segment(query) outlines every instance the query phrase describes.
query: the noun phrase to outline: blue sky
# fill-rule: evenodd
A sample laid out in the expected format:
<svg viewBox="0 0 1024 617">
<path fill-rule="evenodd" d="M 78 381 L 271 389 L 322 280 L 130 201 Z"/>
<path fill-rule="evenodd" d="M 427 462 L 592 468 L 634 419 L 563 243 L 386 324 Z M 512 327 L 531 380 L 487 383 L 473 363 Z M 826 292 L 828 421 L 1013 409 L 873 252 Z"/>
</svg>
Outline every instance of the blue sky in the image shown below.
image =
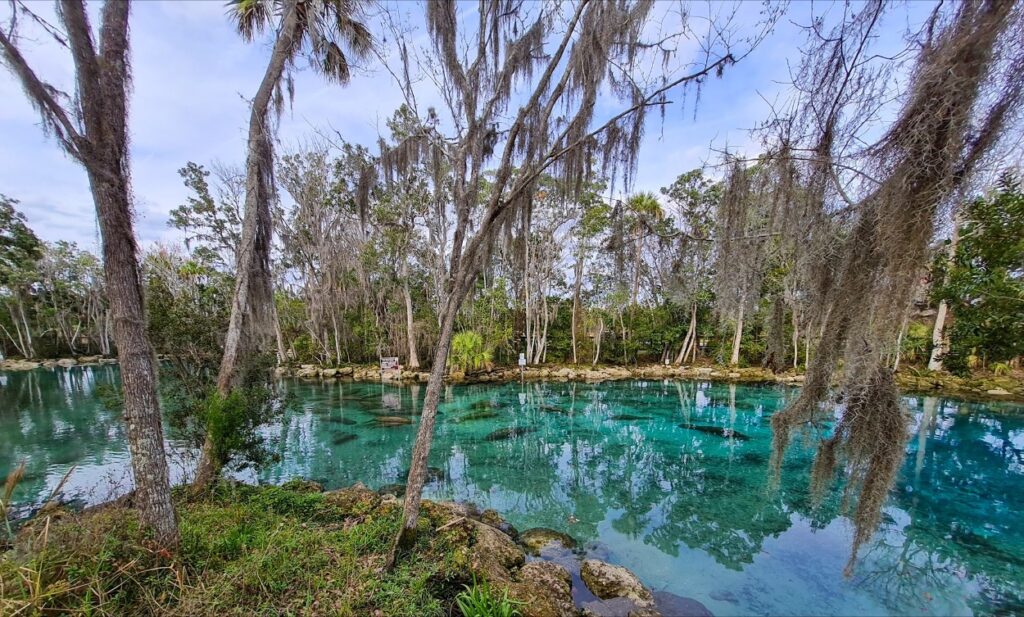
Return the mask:
<svg viewBox="0 0 1024 617">
<path fill-rule="evenodd" d="M 177 241 L 178 233 L 166 226 L 168 210 L 183 202 L 186 192 L 176 171 L 190 160 L 204 164 L 217 160 L 231 164 L 243 163 L 248 114 L 247 100 L 258 86 L 270 48 L 267 41 L 246 44 L 233 32 L 221 0 L 136 1 L 131 22 L 134 84 L 130 115 L 133 182 L 137 205 L 137 231 L 143 243 Z M 714 158 L 710 148 L 738 148 L 752 153 L 756 149 L 747 132 L 768 114 L 767 102 L 787 97 L 790 65 L 795 65 L 803 35 L 795 23 L 808 23 L 811 14 L 842 9 L 829 3 L 796 2 L 774 32 L 751 55 L 703 88 L 695 114 L 692 93 L 688 105 L 669 108 L 664 123 L 652 117 L 640 155 L 636 189 L 656 191 L 682 173 Z M 62 153 L 57 145 L 40 131 L 39 119 L 8 72 L 0 68 L 0 193 L 19 200 L 32 228 L 46 241 L 71 240 L 93 249 L 98 241 L 94 210 L 84 171 Z M 283 118 L 279 135 L 283 150 L 302 141 L 315 130 L 337 131 L 349 141 L 373 146 L 385 120 L 403 100 L 389 74 L 370 65 L 346 87 L 328 84 L 308 70 L 298 74 L 295 103 Z M 59 87 L 70 89 L 71 64 L 63 49 L 39 34 L 27 41 L 29 58 L 42 76 Z M 893 12 L 882 34 L 896 44 L 908 19 L 919 19 L 930 5 L 920 4 Z M 34 10 L 53 15 L 49 2 L 33 2 Z M 0 18 L 6 22 L 8 8 L 4 2 Z"/>
</svg>

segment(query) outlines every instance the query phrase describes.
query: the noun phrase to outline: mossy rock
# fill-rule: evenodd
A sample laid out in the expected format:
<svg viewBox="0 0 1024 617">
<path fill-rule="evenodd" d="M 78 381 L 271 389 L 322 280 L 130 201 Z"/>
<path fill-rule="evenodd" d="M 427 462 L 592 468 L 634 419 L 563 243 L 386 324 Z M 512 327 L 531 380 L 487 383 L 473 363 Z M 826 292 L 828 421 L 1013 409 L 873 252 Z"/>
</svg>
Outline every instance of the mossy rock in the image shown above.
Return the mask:
<svg viewBox="0 0 1024 617">
<path fill-rule="evenodd" d="M 302 478 L 294 478 L 281 485 L 282 489 L 298 492 L 307 493 L 320 493 L 324 492 L 324 487 L 320 483 Z"/>
<path fill-rule="evenodd" d="M 363 515 L 370 513 L 381 504 L 381 496 L 361 483 L 358 483 L 350 487 L 328 492 L 324 494 L 325 501 L 329 504 L 348 514 Z"/>
<path fill-rule="evenodd" d="M 555 546 L 560 546 L 566 549 L 574 549 L 577 545 L 576 540 L 567 534 L 548 528 L 539 527 L 524 531 L 519 537 L 519 541 L 527 550 L 531 555 L 539 555 L 542 550 L 548 547 Z"/>
<path fill-rule="evenodd" d="M 622 566 L 615 566 L 598 560 L 588 559 L 583 561 L 581 569 L 581 577 L 588 587 L 599 599 L 606 600 L 621 597 L 633 600 L 640 607 L 646 607 L 653 606 L 654 600 L 652 594 L 632 572 Z"/>
<path fill-rule="evenodd" d="M 496 510 L 491 509 L 487 509 L 480 514 L 479 521 L 496 528 L 505 533 L 514 539 L 518 538 L 519 534 L 518 530 L 504 519 Z"/>
<path fill-rule="evenodd" d="M 536 561 L 525 565 L 515 574 L 514 581 L 506 585 L 510 599 L 522 603 L 519 608 L 523 617 L 575 617 L 577 613 L 573 600 L 571 588 L 571 576 L 564 567 L 550 562 Z"/>
</svg>

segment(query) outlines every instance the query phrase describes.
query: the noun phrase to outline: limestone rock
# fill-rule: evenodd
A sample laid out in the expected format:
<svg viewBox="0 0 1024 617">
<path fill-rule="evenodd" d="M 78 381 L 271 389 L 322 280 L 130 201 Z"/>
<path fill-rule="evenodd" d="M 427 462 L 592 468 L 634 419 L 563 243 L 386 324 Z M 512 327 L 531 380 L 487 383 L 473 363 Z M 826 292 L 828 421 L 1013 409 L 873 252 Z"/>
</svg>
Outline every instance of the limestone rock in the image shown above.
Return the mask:
<svg viewBox="0 0 1024 617">
<path fill-rule="evenodd" d="M 575 548 L 577 544 L 575 540 L 567 534 L 548 528 L 535 528 L 524 531 L 520 536 L 519 540 L 531 554 L 536 555 L 540 554 L 541 550 L 550 546 L 560 546 L 566 549 L 570 549 Z"/>
<path fill-rule="evenodd" d="M 635 601 L 638 607 L 648 607 L 653 606 L 654 600 L 651 591 L 647 589 L 635 575 L 626 568 L 609 564 L 598 560 L 589 559 L 583 561 L 581 569 L 581 577 L 591 591 L 599 598 L 604 600 L 621 597 Z"/>
<path fill-rule="evenodd" d="M 344 512 L 358 515 L 370 512 L 381 503 L 381 498 L 378 494 L 361 483 L 357 483 L 350 487 L 324 493 L 325 501 L 337 507 Z"/>
<path fill-rule="evenodd" d="M 320 373 L 323 378 L 327 379 L 331 379 L 337 376 L 338 370 L 334 368 L 325 368 Z"/>
<path fill-rule="evenodd" d="M 57 360 L 56 364 L 61 367 L 66 368 L 72 367 L 78 364 L 77 360 L 73 358 L 63 358 L 58 360 Z"/>
<path fill-rule="evenodd" d="M 1012 394 L 1010 392 L 1002 388 L 995 388 L 986 391 L 986 394 L 993 396 L 1008 396 Z"/>
<path fill-rule="evenodd" d="M 538 561 L 526 564 L 516 573 L 515 582 L 507 586 L 510 598 L 523 603 L 519 608 L 523 617 L 574 617 L 577 613 L 573 602 L 571 588 L 571 576 L 564 567 L 549 562 Z"/>
</svg>

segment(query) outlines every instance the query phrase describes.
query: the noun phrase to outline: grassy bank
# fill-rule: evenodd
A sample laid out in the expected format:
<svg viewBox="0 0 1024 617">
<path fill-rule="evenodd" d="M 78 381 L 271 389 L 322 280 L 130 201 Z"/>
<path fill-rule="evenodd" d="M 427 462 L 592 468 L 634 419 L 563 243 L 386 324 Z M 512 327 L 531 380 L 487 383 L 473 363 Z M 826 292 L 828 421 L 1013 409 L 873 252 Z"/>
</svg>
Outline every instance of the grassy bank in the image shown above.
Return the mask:
<svg viewBox="0 0 1024 617">
<path fill-rule="evenodd" d="M 22 528 L 0 563 L 0 615 L 28 615 L 44 612 L 92 615 L 195 615 L 304 614 L 414 616 L 446 615 L 465 583 L 472 581 L 465 529 L 456 525 L 436 531 L 452 518 L 446 507 L 426 503 L 417 547 L 391 574 L 381 571 L 385 556 L 398 525 L 400 504 L 361 487 L 322 494 L 297 481 L 281 487 L 259 487 L 222 483 L 200 498 L 191 498 L 182 490 L 175 492 L 183 544 L 175 556 L 154 546 L 141 529 L 134 511 L 121 505 L 110 505 L 77 514 L 55 511 L 43 514 Z"/>
</svg>

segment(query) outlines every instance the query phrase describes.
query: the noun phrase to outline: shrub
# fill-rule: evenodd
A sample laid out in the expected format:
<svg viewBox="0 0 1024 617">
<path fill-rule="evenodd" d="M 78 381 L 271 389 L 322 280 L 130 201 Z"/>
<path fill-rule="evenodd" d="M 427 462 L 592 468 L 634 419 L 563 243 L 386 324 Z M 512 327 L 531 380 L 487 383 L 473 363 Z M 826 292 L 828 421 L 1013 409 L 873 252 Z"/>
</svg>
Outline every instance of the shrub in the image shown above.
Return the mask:
<svg viewBox="0 0 1024 617">
<path fill-rule="evenodd" d="M 482 368 L 492 360 L 492 350 L 486 346 L 480 334 L 472 331 L 465 331 L 453 335 L 449 357 L 449 365 L 451 369 L 465 372 Z"/>
</svg>

